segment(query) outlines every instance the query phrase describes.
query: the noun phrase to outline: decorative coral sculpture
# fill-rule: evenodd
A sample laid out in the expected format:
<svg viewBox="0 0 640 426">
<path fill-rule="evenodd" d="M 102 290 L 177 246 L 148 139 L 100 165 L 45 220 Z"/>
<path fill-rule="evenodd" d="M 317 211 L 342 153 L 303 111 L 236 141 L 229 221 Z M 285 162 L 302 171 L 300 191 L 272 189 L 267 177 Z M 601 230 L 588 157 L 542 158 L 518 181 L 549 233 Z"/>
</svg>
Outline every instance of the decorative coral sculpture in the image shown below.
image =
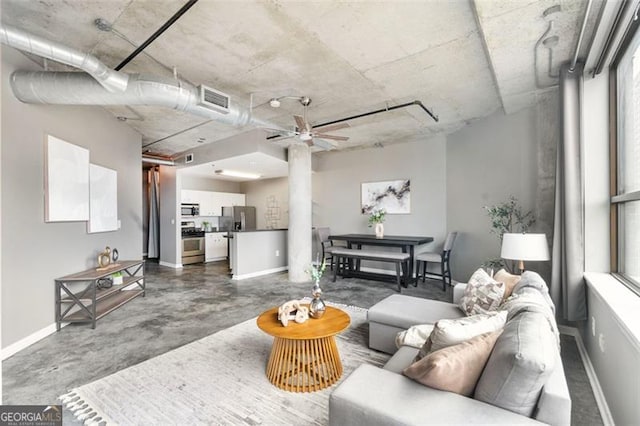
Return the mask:
<svg viewBox="0 0 640 426">
<path fill-rule="evenodd" d="M 278 320 L 286 327 L 291 320 L 295 321 L 297 323 L 303 323 L 308 320 L 309 316 L 309 309 L 307 305 L 304 305 L 302 301 L 298 300 L 291 300 L 286 302 L 278 308 Z"/>
</svg>

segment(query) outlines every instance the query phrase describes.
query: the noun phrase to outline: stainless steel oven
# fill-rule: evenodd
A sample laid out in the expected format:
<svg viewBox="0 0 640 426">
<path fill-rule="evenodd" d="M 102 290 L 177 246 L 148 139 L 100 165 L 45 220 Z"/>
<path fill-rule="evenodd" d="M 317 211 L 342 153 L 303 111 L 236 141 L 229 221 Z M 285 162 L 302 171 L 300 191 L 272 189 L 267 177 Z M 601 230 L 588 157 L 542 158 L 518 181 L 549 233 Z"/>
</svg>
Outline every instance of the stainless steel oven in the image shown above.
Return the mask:
<svg viewBox="0 0 640 426">
<path fill-rule="evenodd" d="M 205 258 L 205 241 L 204 232 L 195 231 L 191 232 L 186 232 L 183 228 L 182 243 L 182 264 L 184 265 L 204 262 Z"/>
</svg>

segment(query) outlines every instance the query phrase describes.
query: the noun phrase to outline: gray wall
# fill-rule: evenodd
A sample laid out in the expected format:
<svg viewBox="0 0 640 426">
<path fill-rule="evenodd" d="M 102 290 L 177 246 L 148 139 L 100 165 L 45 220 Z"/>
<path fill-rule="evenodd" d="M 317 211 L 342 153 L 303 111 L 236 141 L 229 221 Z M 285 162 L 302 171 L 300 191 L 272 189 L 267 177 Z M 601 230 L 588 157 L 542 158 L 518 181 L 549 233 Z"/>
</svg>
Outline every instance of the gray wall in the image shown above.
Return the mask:
<svg viewBox="0 0 640 426">
<path fill-rule="evenodd" d="M 446 203 L 446 147 L 445 138 L 441 136 L 407 143 L 394 144 L 381 148 L 336 152 L 329 152 L 318 155 L 316 171 L 313 175 L 313 225 L 317 227 L 329 226 L 332 233 L 374 233 L 373 229 L 368 227 L 368 216 L 361 213 L 361 183 L 366 182 L 405 179 L 411 179 L 411 213 L 406 215 L 388 215 L 385 224 L 385 235 L 419 235 L 434 236 L 435 244 L 426 245 L 422 250 L 440 246 L 446 235 L 447 224 Z M 386 268 L 386 265 L 373 265 L 373 267 Z"/>
<path fill-rule="evenodd" d="M 555 91 L 542 99 L 537 106 L 509 115 L 497 113 L 486 119 L 475 122 L 448 136 L 446 157 L 447 205 L 448 230 L 460 232 L 452 254 L 452 273 L 455 280 L 464 282 L 484 261 L 500 257 L 500 240 L 491 232 L 490 221 L 483 207 L 506 201 L 513 195 L 517 198 L 525 210 L 533 210 L 538 220 L 531 231 L 546 232 L 549 244 L 551 240 L 553 211 L 555 150 L 558 138 L 557 113 L 557 93 Z M 526 268 L 540 272 L 548 282 L 550 275 L 550 262 L 528 262 Z"/>
<path fill-rule="evenodd" d="M 279 210 L 280 218 L 277 224 L 278 228 L 288 228 L 288 211 L 289 207 L 288 198 L 288 177 L 283 177 L 256 181 L 244 182 L 240 185 L 240 192 L 245 193 L 246 197 L 246 205 L 256 207 L 257 223 L 257 229 L 263 229 L 267 227 L 265 216 L 268 210 L 267 199 L 273 196 Z"/>
<path fill-rule="evenodd" d="M 142 232 L 142 187 L 138 183 L 141 179 L 141 136 L 102 108 L 29 105 L 21 103 L 14 97 L 9 84 L 9 77 L 14 70 L 40 70 L 37 65 L 15 50 L 5 47 L 2 50 L 2 169 L 2 310 L 2 348 L 6 347 L 54 323 L 54 279 L 72 273 L 96 266 L 96 255 L 107 246 L 118 248 L 121 259 L 140 259 Z M 44 223 L 44 142 L 46 133 L 89 149 L 91 161 L 116 170 L 118 174 L 118 215 L 122 225 L 120 231 L 88 234 L 86 222 Z"/>
</svg>

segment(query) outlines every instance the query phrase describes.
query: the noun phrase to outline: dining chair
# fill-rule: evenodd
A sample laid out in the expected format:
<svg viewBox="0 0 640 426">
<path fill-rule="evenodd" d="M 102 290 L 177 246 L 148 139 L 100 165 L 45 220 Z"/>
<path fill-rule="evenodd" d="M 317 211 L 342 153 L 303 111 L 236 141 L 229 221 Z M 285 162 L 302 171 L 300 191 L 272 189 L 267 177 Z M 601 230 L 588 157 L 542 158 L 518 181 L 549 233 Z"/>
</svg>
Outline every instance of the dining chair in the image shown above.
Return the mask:
<svg viewBox="0 0 640 426">
<path fill-rule="evenodd" d="M 332 253 L 333 250 L 339 247 L 345 248 L 341 246 L 334 246 L 332 241 L 329 238 L 331 232 L 329 227 L 317 227 L 317 234 L 322 250 L 322 260 L 330 260 L 330 269 L 333 270 L 334 264 L 334 257 Z"/>
<path fill-rule="evenodd" d="M 443 284 L 443 291 L 446 290 L 446 284 L 451 285 L 451 280 L 450 257 L 454 242 L 457 236 L 457 232 L 449 232 L 445 241 L 442 252 L 423 252 L 416 255 L 417 267 L 417 271 L 416 282 L 420 272 L 420 267 L 422 264 L 423 268 L 422 281 L 425 282 L 425 277 L 440 278 Z M 428 272 L 428 263 L 436 263 L 440 265 L 440 272 Z"/>
</svg>

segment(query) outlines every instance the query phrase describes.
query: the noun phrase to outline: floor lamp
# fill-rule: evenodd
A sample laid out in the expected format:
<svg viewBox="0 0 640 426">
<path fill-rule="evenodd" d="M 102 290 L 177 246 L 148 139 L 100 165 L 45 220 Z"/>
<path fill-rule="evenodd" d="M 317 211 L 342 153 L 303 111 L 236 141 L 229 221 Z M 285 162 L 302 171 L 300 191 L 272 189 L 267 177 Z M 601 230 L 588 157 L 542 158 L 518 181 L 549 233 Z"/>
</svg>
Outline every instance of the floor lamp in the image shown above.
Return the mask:
<svg viewBox="0 0 640 426">
<path fill-rule="evenodd" d="M 545 234 L 523 233 L 505 233 L 503 236 L 501 253 L 501 257 L 505 259 L 517 260 L 520 273 L 524 272 L 524 261 L 545 261 L 550 259 L 548 246 Z"/>
</svg>

